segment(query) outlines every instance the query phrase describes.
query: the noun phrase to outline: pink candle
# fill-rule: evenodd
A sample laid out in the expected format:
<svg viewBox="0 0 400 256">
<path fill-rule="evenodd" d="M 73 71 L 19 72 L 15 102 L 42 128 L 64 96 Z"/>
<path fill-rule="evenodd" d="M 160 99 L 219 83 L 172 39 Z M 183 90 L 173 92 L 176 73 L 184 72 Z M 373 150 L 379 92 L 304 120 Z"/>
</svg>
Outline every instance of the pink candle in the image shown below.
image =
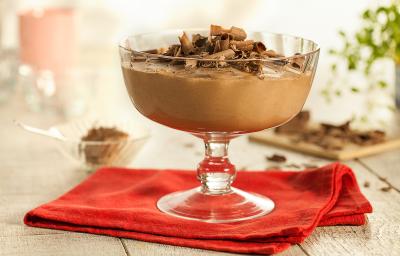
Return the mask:
<svg viewBox="0 0 400 256">
<path fill-rule="evenodd" d="M 76 34 L 75 13 L 73 9 L 69 8 L 53 8 L 51 9 L 34 9 L 20 13 L 19 16 L 20 56 L 22 63 L 30 65 L 37 69 L 49 69 L 57 72 L 69 67 L 74 63 L 76 55 Z"/>
</svg>

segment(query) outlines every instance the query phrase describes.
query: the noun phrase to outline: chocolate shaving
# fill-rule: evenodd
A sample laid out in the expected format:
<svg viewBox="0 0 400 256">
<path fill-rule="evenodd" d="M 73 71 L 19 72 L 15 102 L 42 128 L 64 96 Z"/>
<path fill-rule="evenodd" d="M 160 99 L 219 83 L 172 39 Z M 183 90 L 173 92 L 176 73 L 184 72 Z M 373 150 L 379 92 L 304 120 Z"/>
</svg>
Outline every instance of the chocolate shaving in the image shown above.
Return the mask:
<svg viewBox="0 0 400 256">
<path fill-rule="evenodd" d="M 287 160 L 285 156 L 277 154 L 273 154 L 272 156 L 267 156 L 266 158 L 268 161 L 279 162 L 279 163 L 286 162 L 286 160 Z"/>
<path fill-rule="evenodd" d="M 305 57 L 304 56 L 300 56 L 298 57 L 294 57 L 291 59 L 291 63 L 292 67 L 293 67 L 297 69 L 302 69 L 304 65 L 305 59 Z M 298 55 L 300 55 L 300 53 L 296 53 L 295 56 Z"/>
<path fill-rule="evenodd" d="M 231 35 L 233 40 L 245 40 L 247 36 L 246 32 L 241 28 L 236 27 L 232 26 L 229 32 L 230 36 Z"/>
<path fill-rule="evenodd" d="M 266 47 L 262 42 L 256 42 L 255 44 L 254 42 L 254 47 L 255 51 L 261 54 L 266 51 L 267 48 Z"/>
<path fill-rule="evenodd" d="M 260 79 L 264 79 L 264 66 L 266 63 L 262 61 L 271 58 L 284 57 L 271 49 L 267 49 L 263 42 L 251 40 L 246 40 L 247 36 L 246 32 L 241 28 L 233 26 L 227 29 L 217 25 L 210 25 L 210 33 L 208 37 L 200 34 L 192 34 L 191 40 L 185 31 L 179 38 L 179 44 L 173 44 L 166 49 L 152 49 L 144 52 L 152 54 L 161 54 L 172 57 L 189 57 L 197 60 L 191 60 L 160 58 L 151 58 L 152 61 L 168 62 L 173 65 L 184 65 L 185 69 L 193 69 L 199 67 L 210 68 L 231 66 L 244 72 L 256 74 Z M 269 62 L 269 68 L 276 66 L 278 70 L 283 70 L 281 66 L 299 67 L 303 65 L 299 60 L 305 59 L 299 55 L 299 58 L 294 58 L 292 62 L 285 59 L 279 60 L 273 60 L 273 64 Z M 145 56 L 141 56 L 136 59 L 132 53 L 132 62 L 139 61 L 146 61 L 150 59 Z M 237 62 L 223 61 L 226 60 L 240 60 L 244 61 Z M 364 138 L 357 138 L 361 141 Z M 214 58 L 215 61 L 209 60 Z M 375 135 L 370 136 L 377 137 Z"/>
<path fill-rule="evenodd" d="M 216 53 L 221 51 L 220 40 L 216 40 L 214 44 L 214 46 L 213 53 Z"/>
<path fill-rule="evenodd" d="M 180 55 L 181 51 L 181 46 L 176 44 L 175 45 L 171 45 L 164 54 L 164 55 L 169 56 L 171 56 L 176 57 Z"/>
<path fill-rule="evenodd" d="M 105 165 L 112 164 L 112 162 L 118 155 L 121 151 L 125 143 L 128 138 L 128 134 L 115 128 L 100 127 L 96 128 L 92 128 L 88 131 L 86 135 L 81 138 L 81 142 L 107 142 L 103 144 L 89 144 L 81 143 L 79 146 L 79 151 L 83 153 L 87 164 L 92 166 L 101 165 Z"/>
<path fill-rule="evenodd" d="M 211 25 L 210 28 L 210 36 L 220 36 L 225 33 L 230 35 L 234 40 L 245 40 L 247 36 L 246 32 L 241 28 L 235 27 L 233 26 L 229 29 L 224 29 L 223 27 L 216 25 Z"/>
<path fill-rule="evenodd" d="M 224 33 L 230 32 L 228 31 L 227 30 L 222 28 L 222 26 L 214 25 L 210 25 L 210 36 L 219 36 L 223 34 Z"/>
<path fill-rule="evenodd" d="M 252 40 L 240 41 L 236 41 L 232 40 L 230 43 L 232 49 L 237 50 L 248 52 L 248 51 L 252 51 L 254 46 L 254 41 Z"/>
<path fill-rule="evenodd" d="M 368 131 L 360 133 L 354 134 L 352 137 L 352 142 L 359 145 L 371 145 L 379 143 L 384 141 L 385 139 L 385 132 L 377 130 L 372 130 L 374 131 Z"/>
<path fill-rule="evenodd" d="M 200 48 L 206 46 L 206 45 L 208 38 L 204 36 L 202 36 L 199 34 L 194 34 L 192 37 L 192 42 L 194 46 Z"/>
<path fill-rule="evenodd" d="M 192 43 L 189 39 L 186 33 L 184 31 L 182 35 L 182 36 L 179 37 L 179 40 L 181 44 L 181 48 L 184 54 L 187 55 L 188 55 L 193 52 L 193 47 Z"/>
<path fill-rule="evenodd" d="M 389 186 L 385 187 L 383 187 L 379 189 L 383 192 L 389 192 L 392 188 Z"/>
<path fill-rule="evenodd" d="M 230 36 L 227 34 L 223 34 L 220 39 L 220 47 L 221 51 L 225 51 L 225 50 L 229 49 L 230 45 Z"/>
</svg>

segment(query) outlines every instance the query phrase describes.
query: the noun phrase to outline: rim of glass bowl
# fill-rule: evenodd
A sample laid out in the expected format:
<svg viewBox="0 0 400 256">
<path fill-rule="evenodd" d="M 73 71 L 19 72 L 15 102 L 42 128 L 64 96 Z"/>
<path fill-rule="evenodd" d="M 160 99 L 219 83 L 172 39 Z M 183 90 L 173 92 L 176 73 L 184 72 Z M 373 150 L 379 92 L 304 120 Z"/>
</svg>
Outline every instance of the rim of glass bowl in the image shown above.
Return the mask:
<svg viewBox="0 0 400 256">
<path fill-rule="evenodd" d="M 301 37 L 283 33 L 277 33 L 266 31 L 254 31 L 250 30 L 247 32 L 254 33 L 263 33 L 277 36 L 277 35 L 289 38 L 296 39 L 301 39 L 306 41 L 312 44 L 316 48 L 306 53 L 295 54 L 288 56 L 277 57 L 262 59 L 258 58 L 248 59 L 229 59 L 225 60 L 215 59 L 200 58 L 182 57 L 166 56 L 161 54 L 154 54 L 143 51 L 137 51 L 129 48 L 125 46 L 127 39 L 135 37 L 150 35 L 160 34 L 160 35 L 173 33 L 177 33 L 181 34 L 184 30 L 185 32 L 198 31 L 208 31 L 208 29 L 200 28 L 191 28 L 189 29 L 170 29 L 156 32 L 140 33 L 127 36 L 119 42 L 119 47 L 127 51 L 130 51 L 136 54 L 153 58 L 159 58 L 173 60 L 195 60 L 199 61 L 228 62 L 244 62 L 255 61 L 270 62 L 288 60 L 309 56 L 314 54 L 320 51 L 320 48 L 318 44 L 312 40 Z"/>
<path fill-rule="evenodd" d="M 61 140 L 60 142 L 71 143 L 81 144 L 90 145 L 98 145 L 96 146 L 103 145 L 113 145 L 123 143 L 135 142 L 145 140 L 149 138 L 150 138 L 151 134 L 150 130 L 147 128 L 143 127 L 141 128 L 143 131 L 143 135 L 136 137 L 130 135 L 132 134 L 128 131 L 124 131 L 128 134 L 128 138 L 123 140 L 100 141 L 84 141 L 80 139 L 76 139 L 69 137 L 65 137 L 65 140 Z M 53 127 L 57 129 L 58 125 L 54 126 Z"/>
<path fill-rule="evenodd" d="M 129 136 L 126 140 L 122 140 L 104 141 L 88 141 L 74 140 L 70 139 L 65 140 L 65 142 L 70 142 L 82 144 L 87 145 L 99 146 L 102 145 L 113 145 L 123 143 L 127 143 L 136 142 L 148 139 L 150 137 L 150 133 L 147 133 L 146 135 L 139 137 L 133 137 Z"/>
</svg>

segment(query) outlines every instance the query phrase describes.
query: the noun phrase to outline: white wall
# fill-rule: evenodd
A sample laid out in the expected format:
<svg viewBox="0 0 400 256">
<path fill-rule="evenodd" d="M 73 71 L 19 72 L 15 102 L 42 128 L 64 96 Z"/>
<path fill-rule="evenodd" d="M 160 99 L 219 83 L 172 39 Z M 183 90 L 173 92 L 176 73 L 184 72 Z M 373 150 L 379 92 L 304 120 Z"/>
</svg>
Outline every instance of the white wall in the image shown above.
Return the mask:
<svg viewBox="0 0 400 256">
<path fill-rule="evenodd" d="M 137 32 L 152 31 L 167 28 L 206 27 L 211 23 L 240 26 L 250 29 L 259 29 L 298 35 L 310 38 L 319 42 L 323 48 L 333 45 L 336 41 L 336 28 L 344 28 L 349 31 L 359 26 L 358 17 L 360 13 L 366 6 L 376 3 L 376 0 L 337 0 L 333 1 L 313 0 L 203 0 L 101 0 L 94 1 L 72 0 L 0 0 L 1 17 L 6 19 L 1 27 L 5 27 L 3 39 L 9 45 L 17 44 L 16 38 L 15 13 L 19 10 L 34 6 L 43 6 L 66 5 L 79 7 L 81 14 L 81 38 L 84 43 L 115 43 L 125 34 Z"/>
<path fill-rule="evenodd" d="M 2 29 L 3 33 L 0 38 L 7 47 L 14 47 L 18 46 L 15 15 L 17 11 L 27 7 L 38 6 L 67 5 L 77 7 L 80 12 L 80 39 L 83 46 L 106 46 L 115 47 L 117 43 L 124 35 L 141 32 L 156 31 L 161 29 L 172 28 L 208 27 L 210 23 L 219 24 L 227 26 L 235 25 L 246 29 L 265 30 L 302 36 L 313 40 L 319 43 L 321 48 L 320 63 L 311 96 L 307 104 L 321 105 L 318 116 L 324 118 L 324 113 L 330 111 L 332 106 L 325 106 L 319 94 L 320 89 L 326 82 L 329 75 L 328 64 L 330 60 L 326 53 L 328 49 L 338 45 L 337 29 L 342 29 L 349 31 L 355 30 L 360 24 L 359 16 L 366 7 L 389 1 L 390 0 L 337 0 L 333 1 L 321 0 L 99 0 L 93 1 L 75 0 L 0 0 L 0 12 L 2 19 Z M 349 105 L 347 100 L 346 104 L 337 104 L 337 112 L 343 113 L 343 119 L 349 118 L 353 111 L 348 111 Z M 352 106 L 358 106 L 353 101 Z"/>
</svg>

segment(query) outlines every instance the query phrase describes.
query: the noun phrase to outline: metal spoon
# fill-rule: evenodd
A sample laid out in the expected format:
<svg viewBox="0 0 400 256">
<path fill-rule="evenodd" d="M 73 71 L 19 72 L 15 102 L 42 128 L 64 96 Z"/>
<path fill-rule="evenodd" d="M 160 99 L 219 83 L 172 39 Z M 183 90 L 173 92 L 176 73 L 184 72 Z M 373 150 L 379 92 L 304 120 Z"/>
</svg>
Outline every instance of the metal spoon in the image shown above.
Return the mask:
<svg viewBox="0 0 400 256">
<path fill-rule="evenodd" d="M 30 126 L 18 121 L 14 120 L 14 123 L 23 129 L 29 132 L 44 136 L 50 137 L 58 140 L 65 141 L 66 141 L 66 139 L 64 135 L 57 129 L 53 127 L 47 130 L 42 129 Z"/>
</svg>

